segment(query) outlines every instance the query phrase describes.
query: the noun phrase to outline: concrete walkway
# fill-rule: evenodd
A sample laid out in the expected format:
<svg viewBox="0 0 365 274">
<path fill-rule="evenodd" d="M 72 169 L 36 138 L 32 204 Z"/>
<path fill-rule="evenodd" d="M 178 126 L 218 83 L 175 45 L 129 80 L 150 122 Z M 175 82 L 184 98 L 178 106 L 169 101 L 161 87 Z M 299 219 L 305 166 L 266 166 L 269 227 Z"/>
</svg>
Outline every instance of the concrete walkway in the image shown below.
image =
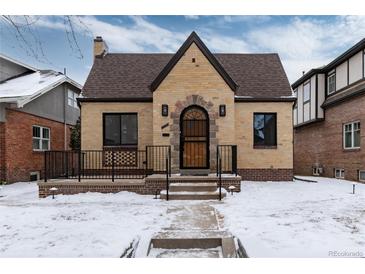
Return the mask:
<svg viewBox="0 0 365 274">
<path fill-rule="evenodd" d="M 149 257 L 236 257 L 235 245 L 232 235 L 223 228 L 223 217 L 211 206 L 206 202 L 195 204 L 170 206 L 167 211 L 167 215 L 171 221 L 171 225 L 159 233 L 151 239 L 151 245 L 148 254 Z"/>
</svg>

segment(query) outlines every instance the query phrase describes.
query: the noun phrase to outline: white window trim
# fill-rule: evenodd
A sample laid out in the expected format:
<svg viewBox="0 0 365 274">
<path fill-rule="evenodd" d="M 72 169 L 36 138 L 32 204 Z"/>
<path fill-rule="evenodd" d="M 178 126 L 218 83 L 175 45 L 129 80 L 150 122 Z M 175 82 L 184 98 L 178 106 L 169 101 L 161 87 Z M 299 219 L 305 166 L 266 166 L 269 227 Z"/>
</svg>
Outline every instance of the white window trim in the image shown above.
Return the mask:
<svg viewBox="0 0 365 274">
<path fill-rule="evenodd" d="M 307 82 L 303 84 L 303 104 L 309 103 L 311 100 L 311 84 L 310 80 L 308 81 Z M 308 95 L 309 96 L 307 101 L 306 99 L 305 101 L 305 87 L 308 85 L 309 86 Z"/>
<path fill-rule="evenodd" d="M 359 119 L 358 121 L 351 122 L 349 123 L 343 124 L 343 148 L 347 150 L 355 149 L 359 149 L 361 147 L 361 143 L 360 146 L 355 147 L 354 144 L 354 124 L 359 123 L 360 123 Z M 346 125 L 350 125 L 350 124 L 352 125 L 351 130 L 351 147 L 346 147 L 346 142 L 345 144 L 346 138 L 345 140 L 346 133 L 345 129 Z M 360 125 L 360 133 L 361 131 L 361 123 Z"/>
<path fill-rule="evenodd" d="M 344 179 L 345 177 L 345 170 L 341 168 L 335 168 L 335 173 L 334 175 L 336 179 Z M 336 176 L 338 170 L 339 172 L 340 170 L 340 176 Z"/>
<path fill-rule="evenodd" d="M 32 140 L 35 139 L 40 140 L 40 144 L 41 148 L 39 149 L 35 149 L 33 148 L 33 151 L 46 151 L 50 150 L 51 146 L 51 132 L 50 128 L 37 125 L 32 125 Z M 40 137 L 34 137 L 33 134 L 33 127 L 37 127 L 40 128 Z M 43 129 L 48 129 L 49 133 L 49 138 L 43 138 Z M 48 140 L 48 147 L 47 149 L 43 149 L 42 141 L 44 140 Z M 32 142 L 32 147 L 33 147 L 33 143 Z"/>
<path fill-rule="evenodd" d="M 328 74 L 327 79 L 327 95 L 334 94 L 332 93 L 336 92 L 336 72 L 332 72 Z M 329 89 L 329 81 L 330 77 L 334 77 L 335 85 L 334 90 L 330 92 Z"/>
<path fill-rule="evenodd" d="M 75 108 L 78 108 L 77 101 L 78 94 L 74 91 L 70 89 L 68 89 L 67 94 L 67 102 L 68 106 Z M 69 103 L 69 100 L 73 101 L 72 102 L 72 104 Z M 71 92 L 72 96 L 70 96 L 70 94 Z"/>
<path fill-rule="evenodd" d="M 360 177 L 360 173 L 364 172 L 365 174 L 365 170 L 359 170 L 359 174 L 358 175 L 359 177 L 358 178 L 360 182 L 365 182 L 365 180 L 361 179 Z"/>
</svg>

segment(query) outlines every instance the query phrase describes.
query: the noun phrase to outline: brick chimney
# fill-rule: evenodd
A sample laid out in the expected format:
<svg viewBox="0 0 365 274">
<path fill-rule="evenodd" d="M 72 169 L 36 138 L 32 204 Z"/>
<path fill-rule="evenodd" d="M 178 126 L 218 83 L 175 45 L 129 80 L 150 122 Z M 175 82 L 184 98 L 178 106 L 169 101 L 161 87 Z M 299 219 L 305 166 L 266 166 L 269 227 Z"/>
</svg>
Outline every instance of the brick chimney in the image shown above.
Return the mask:
<svg viewBox="0 0 365 274">
<path fill-rule="evenodd" d="M 101 36 L 96 36 L 96 38 L 94 40 L 94 49 L 93 47 L 94 58 L 99 57 L 97 58 L 102 58 L 108 51 L 108 47 L 107 45 Z"/>
</svg>

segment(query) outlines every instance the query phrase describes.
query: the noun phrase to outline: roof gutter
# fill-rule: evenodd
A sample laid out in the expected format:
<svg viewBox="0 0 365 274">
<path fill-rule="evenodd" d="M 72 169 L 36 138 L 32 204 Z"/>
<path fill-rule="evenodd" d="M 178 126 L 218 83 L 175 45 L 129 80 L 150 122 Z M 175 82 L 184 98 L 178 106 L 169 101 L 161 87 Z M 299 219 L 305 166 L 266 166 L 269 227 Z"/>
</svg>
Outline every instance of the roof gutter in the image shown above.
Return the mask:
<svg viewBox="0 0 365 274">
<path fill-rule="evenodd" d="M 295 102 L 296 100 L 296 98 L 295 97 L 291 97 L 275 98 L 253 98 L 245 97 L 239 98 L 241 97 L 236 97 L 235 100 L 235 102 Z"/>
<path fill-rule="evenodd" d="M 147 102 L 153 102 L 153 98 L 151 97 L 136 97 L 114 98 L 93 98 L 84 97 L 80 98 L 77 98 L 77 101 L 80 108 L 82 102 L 89 102 L 93 103 L 104 102 L 128 102 L 132 103 Z"/>
</svg>

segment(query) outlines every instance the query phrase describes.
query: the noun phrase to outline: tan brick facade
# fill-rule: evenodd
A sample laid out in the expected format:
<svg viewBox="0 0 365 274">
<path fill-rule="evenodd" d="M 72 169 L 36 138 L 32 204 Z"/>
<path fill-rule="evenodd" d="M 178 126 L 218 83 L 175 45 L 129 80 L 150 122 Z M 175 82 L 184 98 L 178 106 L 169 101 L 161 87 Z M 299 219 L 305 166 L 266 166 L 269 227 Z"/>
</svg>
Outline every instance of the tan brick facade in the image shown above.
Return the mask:
<svg viewBox="0 0 365 274">
<path fill-rule="evenodd" d="M 280 103 L 280 102 L 273 103 L 269 102 L 259 102 L 257 103 L 236 103 L 235 108 L 236 115 L 235 128 L 236 143 L 238 147 L 238 167 L 248 169 L 293 169 L 293 140 L 292 117 L 292 103 L 284 102 Z M 253 145 L 253 121 L 255 112 L 271 112 L 277 114 L 277 149 L 255 149 Z"/>
<path fill-rule="evenodd" d="M 7 183 L 22 181 L 29 181 L 30 177 L 30 172 L 40 172 L 40 175 L 43 176 L 44 166 L 44 153 L 42 152 L 33 151 L 32 144 L 32 126 L 36 125 L 50 128 L 51 143 L 51 150 L 64 150 L 64 124 L 15 110 L 7 109 L 6 112 L 6 123 L 4 123 L 5 135 L 5 146 L 4 144 L 5 151 L 1 158 L 4 157 L 5 167 L 5 179 Z M 70 127 L 67 125 L 67 145 L 69 141 L 70 131 Z"/>
<path fill-rule="evenodd" d="M 210 125 L 210 169 L 215 171 L 216 153 L 216 144 L 238 144 L 238 168 L 244 179 L 251 179 L 290 180 L 292 176 L 293 160 L 292 102 L 258 102 L 254 103 L 246 102 L 235 103 L 235 94 L 197 46 L 193 43 L 153 93 L 153 103 L 84 102 L 81 107 L 82 149 L 102 149 L 103 133 L 102 117 L 105 112 L 138 112 L 138 148 L 143 151 L 146 145 L 172 145 L 172 167 L 174 172 L 179 172 L 179 147 L 180 143 L 179 136 L 180 132 L 179 123 L 181 112 L 187 107 L 193 105 L 201 106 L 208 112 Z M 277 112 L 277 149 L 253 149 L 253 112 Z M 168 104 L 170 114 L 166 117 L 162 116 L 161 111 L 162 104 Z M 221 104 L 226 105 L 226 116 L 220 117 L 218 113 Z M 264 170 L 263 176 L 259 176 L 259 170 Z M 167 132 L 167 136 L 162 135 Z"/>
<path fill-rule="evenodd" d="M 295 174 L 304 175 L 312 175 L 312 167 L 317 164 L 323 167 L 323 176 L 330 177 L 334 177 L 334 168 L 341 168 L 345 170 L 345 179 L 358 181 L 358 170 L 365 170 L 365 152 L 364 148 L 365 140 L 365 132 L 362 128 L 365 123 L 365 95 L 342 103 L 327 109 L 324 121 L 297 128 L 296 127 L 294 137 L 295 142 L 294 149 L 295 155 L 294 168 Z M 343 148 L 343 124 L 359 120 L 362 127 L 361 131 L 360 149 L 347 150 Z"/>
<path fill-rule="evenodd" d="M 152 114 L 152 103 L 112 103 L 82 103 L 81 112 L 81 144 L 82 150 L 103 150 L 103 113 L 115 113 L 122 112 L 137 113 L 138 119 L 138 148 L 141 150 L 145 149 L 145 145 L 153 145 L 152 132 L 153 125 Z"/>
<path fill-rule="evenodd" d="M 179 146 L 179 138 L 173 134 L 177 126 L 177 120 L 181 119 L 172 113 L 179 114 L 186 107 L 193 104 L 199 105 L 208 110 L 210 122 L 210 127 L 217 127 L 216 141 L 210 142 L 210 151 L 211 169 L 215 170 L 215 148 L 217 144 L 235 144 L 234 134 L 225 135 L 224 132 L 234 132 L 234 123 L 235 119 L 234 104 L 234 93 L 200 50 L 194 42 L 163 81 L 158 88 L 153 94 L 153 139 L 154 145 L 162 144 Z M 173 149 L 173 162 L 175 171 L 179 166 L 179 151 Z M 169 107 L 170 114 L 167 118 L 161 115 L 161 105 L 166 103 Z M 218 118 L 219 104 L 226 104 L 226 116 Z M 162 133 L 169 133 L 174 139 L 172 143 L 168 138 L 162 136 Z M 169 127 L 162 130 L 161 126 L 168 123 Z M 193 96 L 200 99 L 193 101 Z"/>
</svg>

